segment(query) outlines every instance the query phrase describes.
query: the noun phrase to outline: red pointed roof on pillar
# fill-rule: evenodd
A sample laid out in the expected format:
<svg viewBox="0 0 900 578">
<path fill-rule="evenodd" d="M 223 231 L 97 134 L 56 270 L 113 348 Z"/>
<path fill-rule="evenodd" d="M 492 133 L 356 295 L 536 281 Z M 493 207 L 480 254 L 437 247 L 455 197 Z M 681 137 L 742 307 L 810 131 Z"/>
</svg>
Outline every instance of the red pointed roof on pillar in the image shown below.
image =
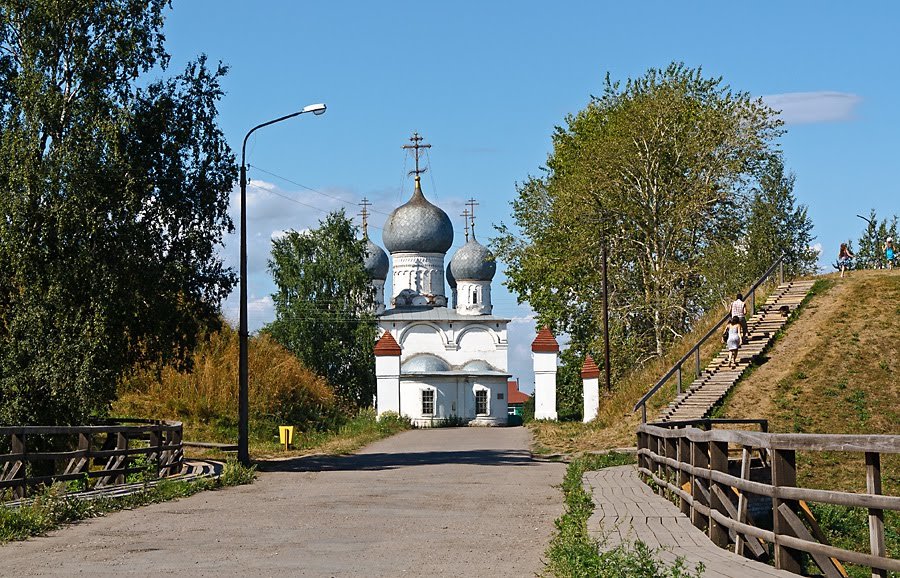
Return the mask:
<svg viewBox="0 0 900 578">
<path fill-rule="evenodd" d="M 594 361 L 591 355 L 587 353 L 581 373 L 582 378 L 586 379 L 595 378 L 599 378 L 600 372 L 599 368 Z"/>
<path fill-rule="evenodd" d="M 532 352 L 547 352 L 558 353 L 560 348 L 558 343 L 550 330 L 547 326 L 544 326 L 538 333 L 532 344 Z"/>
<path fill-rule="evenodd" d="M 375 343 L 374 352 L 375 356 L 400 356 L 402 352 L 401 347 L 393 337 L 389 331 L 385 331 L 379 340 Z"/>
</svg>

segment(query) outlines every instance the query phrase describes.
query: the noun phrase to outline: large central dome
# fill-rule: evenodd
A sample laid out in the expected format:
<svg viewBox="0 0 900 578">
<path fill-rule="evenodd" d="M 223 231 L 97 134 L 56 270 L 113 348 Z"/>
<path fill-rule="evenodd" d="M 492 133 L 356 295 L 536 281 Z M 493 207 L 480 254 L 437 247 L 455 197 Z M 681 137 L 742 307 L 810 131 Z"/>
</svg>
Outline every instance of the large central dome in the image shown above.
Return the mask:
<svg viewBox="0 0 900 578">
<path fill-rule="evenodd" d="M 442 210 L 428 201 L 421 191 L 420 180 L 417 175 L 415 183 L 415 190 L 410 200 L 405 204 L 395 209 L 388 218 L 383 231 L 383 239 L 384 245 L 390 253 L 412 252 L 417 253 L 446 253 L 453 244 L 453 227 L 447 214 Z"/>
</svg>

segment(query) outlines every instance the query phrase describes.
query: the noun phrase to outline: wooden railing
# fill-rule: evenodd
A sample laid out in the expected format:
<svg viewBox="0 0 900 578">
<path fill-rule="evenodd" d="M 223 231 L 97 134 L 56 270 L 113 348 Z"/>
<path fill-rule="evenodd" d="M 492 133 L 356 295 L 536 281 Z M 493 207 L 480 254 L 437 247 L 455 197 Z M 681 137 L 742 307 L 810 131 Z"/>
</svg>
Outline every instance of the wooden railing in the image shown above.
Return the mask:
<svg viewBox="0 0 900 578">
<path fill-rule="evenodd" d="M 125 483 L 127 475 L 150 471 L 161 477 L 180 473 L 183 465 L 182 426 L 180 422 L 148 420 L 120 420 L 114 423 L 86 426 L 40 426 L 0 427 L 0 441 L 10 452 L 0 455 L 0 493 L 10 488 L 14 498 L 25 497 L 30 488 L 59 481 L 81 480 L 95 488 Z M 143 455 L 142 464 L 134 461 Z"/>
<path fill-rule="evenodd" d="M 774 545 L 775 567 L 799 573 L 803 562 L 801 552 L 808 553 L 827 577 L 845 576 L 840 561 L 871 567 L 873 576 L 887 576 L 888 571 L 900 572 L 900 560 L 887 557 L 884 536 L 884 510 L 900 511 L 900 497 L 882 495 L 881 454 L 900 454 L 900 435 L 767 434 L 765 420 L 706 420 L 662 424 L 642 424 L 638 430 L 638 469 L 646 481 L 652 480 L 660 493 L 676 500 L 695 526 L 707 530 L 711 540 L 722 548 L 733 542 L 736 553 L 762 558 L 768 551 L 768 544 Z M 796 452 L 857 452 L 865 455 L 866 494 L 797 487 L 796 456 Z M 805 502 L 813 502 L 868 509 L 870 553 L 858 552 L 830 546 Z M 748 500 L 752 497 L 764 497 L 771 501 L 772 529 L 759 527 L 748 513 Z M 770 477 L 770 481 L 752 481 L 750 473 L 754 452 L 759 454 L 757 461 Z M 738 423 L 759 425 L 763 432 L 713 429 L 717 425 L 733 425 Z M 729 454 L 733 449 L 741 458 L 732 462 L 739 475 L 730 474 Z"/>
<path fill-rule="evenodd" d="M 729 311 L 675 363 L 633 407 L 633 411 L 642 410 L 642 423 L 647 423 L 647 411 L 646 404 L 669 380 L 673 375 L 677 375 L 677 394 L 681 394 L 683 382 L 682 374 L 684 365 L 693 357 L 695 365 L 695 376 L 699 376 L 701 372 L 701 347 L 715 334 L 718 338 L 720 328 L 732 317 Z M 764 283 L 777 271 L 779 284 L 784 283 L 783 256 L 780 256 L 744 295 L 746 300 L 750 302 L 748 317 L 753 315 L 756 311 L 756 291 Z"/>
</svg>

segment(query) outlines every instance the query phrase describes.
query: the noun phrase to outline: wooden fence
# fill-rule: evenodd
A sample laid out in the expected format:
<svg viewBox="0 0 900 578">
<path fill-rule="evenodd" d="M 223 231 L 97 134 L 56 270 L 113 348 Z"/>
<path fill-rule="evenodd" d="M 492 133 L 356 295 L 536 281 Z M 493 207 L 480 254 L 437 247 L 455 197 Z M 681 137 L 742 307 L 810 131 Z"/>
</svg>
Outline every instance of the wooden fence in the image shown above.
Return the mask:
<svg viewBox="0 0 900 578">
<path fill-rule="evenodd" d="M 121 420 L 114 423 L 88 426 L 40 426 L 0 427 L 0 441 L 10 452 L 0 455 L 0 492 L 9 488 L 16 499 L 25 497 L 30 488 L 59 481 L 94 480 L 93 487 L 98 488 L 125 483 L 128 474 L 150 471 L 161 477 L 180 473 L 183 465 L 182 426 L 180 422 L 149 420 Z M 134 461 L 141 456 L 146 458 L 139 463 Z"/>
<path fill-rule="evenodd" d="M 766 420 L 725 420 L 705 419 L 661 424 L 642 424 L 638 430 L 638 468 L 645 480 L 652 480 L 660 493 L 674 498 L 695 526 L 707 530 L 711 541 L 724 548 L 733 542 L 736 553 L 759 558 L 768 554 L 768 544 L 774 545 L 774 560 L 777 568 L 800 573 L 803 560 L 802 552 L 807 553 L 828 578 L 846 576 L 840 561 L 871 567 L 873 576 L 885 577 L 889 571 L 900 572 L 900 560 L 887 557 L 884 538 L 884 510 L 900 511 L 900 497 L 882 495 L 881 454 L 900 454 L 900 435 L 768 434 Z M 797 487 L 796 456 L 796 452 L 852 452 L 865 454 L 866 494 Z M 813 502 L 868 509 L 870 553 L 858 552 L 830 546 L 805 502 Z M 759 527 L 748 512 L 748 501 L 752 495 L 771 500 L 772 529 Z M 751 461 L 763 467 L 770 481 L 751 480 Z M 729 429 L 712 429 L 717 425 L 757 425 L 761 432 Z M 728 460 L 732 451 L 740 460 Z"/>
</svg>

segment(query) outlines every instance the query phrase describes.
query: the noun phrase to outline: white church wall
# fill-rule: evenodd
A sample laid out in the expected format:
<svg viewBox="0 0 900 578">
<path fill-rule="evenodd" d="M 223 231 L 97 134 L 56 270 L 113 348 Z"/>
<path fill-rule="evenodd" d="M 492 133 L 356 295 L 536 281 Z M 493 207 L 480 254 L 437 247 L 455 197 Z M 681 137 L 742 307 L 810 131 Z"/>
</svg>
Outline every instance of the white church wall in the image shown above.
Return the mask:
<svg viewBox="0 0 900 578">
<path fill-rule="evenodd" d="M 445 336 L 440 326 L 435 325 L 428 323 L 417 323 L 399 331 L 399 342 L 402 348 L 404 361 L 409 357 L 418 353 L 434 353 L 440 357 L 444 357 L 443 353 L 445 349 Z"/>
<path fill-rule="evenodd" d="M 469 378 L 455 377 L 417 376 L 408 374 L 401 377 L 399 386 L 400 396 L 400 413 L 409 417 L 417 427 L 429 427 L 437 425 L 444 420 L 455 417 L 459 418 L 474 425 L 505 425 L 508 418 L 508 401 L 506 397 L 506 380 L 502 377 L 475 377 Z M 480 390 L 485 390 L 489 411 L 485 414 L 476 414 L 476 392 Z M 433 414 L 423 414 L 423 392 L 433 392 Z"/>
</svg>

